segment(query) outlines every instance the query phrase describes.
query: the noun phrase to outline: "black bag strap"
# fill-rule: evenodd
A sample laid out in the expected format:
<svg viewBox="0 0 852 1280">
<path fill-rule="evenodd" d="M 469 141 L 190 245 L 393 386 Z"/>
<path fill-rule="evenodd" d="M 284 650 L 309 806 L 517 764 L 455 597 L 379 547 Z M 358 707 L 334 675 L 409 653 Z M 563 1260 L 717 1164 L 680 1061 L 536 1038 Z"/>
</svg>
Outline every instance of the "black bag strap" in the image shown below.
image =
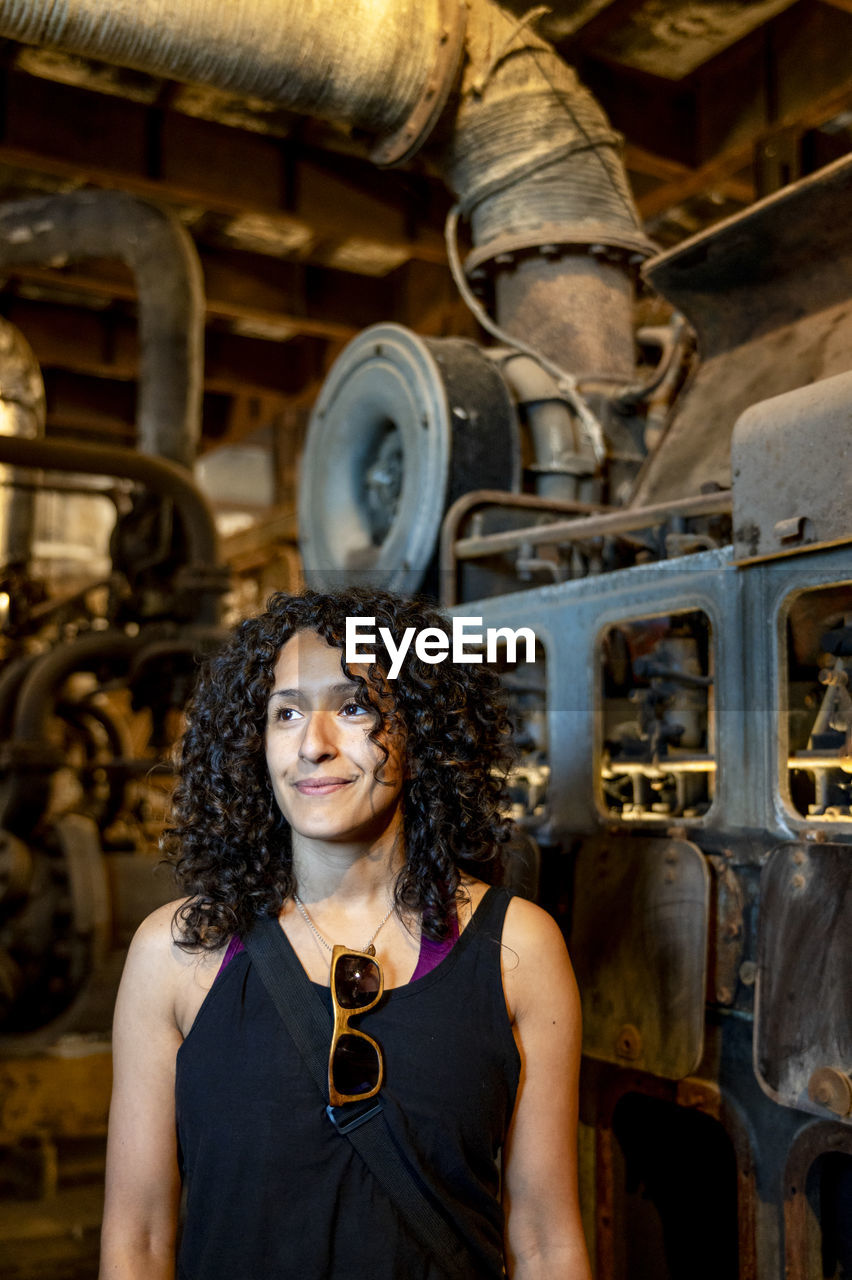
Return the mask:
<svg viewBox="0 0 852 1280">
<path fill-rule="evenodd" d="M 438 1258 L 448 1274 L 462 1279 L 472 1274 L 470 1258 L 457 1234 L 431 1204 L 392 1136 L 381 1114 L 384 1105 L 380 1094 L 364 1103 L 352 1103 L 339 1107 L 326 1106 L 328 1117 L 342 1135 L 346 1136 L 401 1213 L 409 1228 L 429 1253 Z M 269 917 L 261 918 L 243 941 L 249 956 L 324 1099 L 328 1097 L 328 1058 L 331 1030 L 327 1016 L 305 972 L 276 919 Z"/>
</svg>

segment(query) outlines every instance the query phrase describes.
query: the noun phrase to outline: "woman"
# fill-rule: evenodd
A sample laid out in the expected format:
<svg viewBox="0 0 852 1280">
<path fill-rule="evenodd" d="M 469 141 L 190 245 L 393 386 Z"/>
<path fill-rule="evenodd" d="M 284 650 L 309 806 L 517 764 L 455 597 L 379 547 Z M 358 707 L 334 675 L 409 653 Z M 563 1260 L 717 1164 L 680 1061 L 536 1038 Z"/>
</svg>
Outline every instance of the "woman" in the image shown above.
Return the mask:
<svg viewBox="0 0 852 1280">
<path fill-rule="evenodd" d="M 508 754 L 508 726 L 497 679 L 484 665 L 424 662 L 410 649 L 396 680 L 389 681 L 390 656 L 379 642 L 374 665 L 344 662 L 345 618 L 370 616 L 398 642 L 407 628 L 447 627 L 446 620 L 420 603 L 354 591 L 334 595 L 274 596 L 266 612 L 243 623 L 222 653 L 207 664 L 189 712 L 168 842 L 186 898 L 152 913 L 132 941 L 117 1003 L 101 1278 L 152 1280 L 174 1275 L 181 1173 L 186 1197 L 176 1269 L 181 1280 L 286 1278 L 367 1280 L 511 1276 L 518 1280 L 589 1280 L 577 1202 L 576 1138 L 580 1019 L 576 986 L 560 932 L 546 912 L 469 874 L 471 866 L 488 863 L 506 833 L 499 809 Z M 336 969 L 334 1002 L 329 988 L 333 947 L 354 951 L 347 974 L 373 983 L 348 1004 Z M 354 1071 L 326 1110 L 346 1046 L 362 1050 Z M 321 1036 L 319 1076 L 300 1038 Z"/>
</svg>

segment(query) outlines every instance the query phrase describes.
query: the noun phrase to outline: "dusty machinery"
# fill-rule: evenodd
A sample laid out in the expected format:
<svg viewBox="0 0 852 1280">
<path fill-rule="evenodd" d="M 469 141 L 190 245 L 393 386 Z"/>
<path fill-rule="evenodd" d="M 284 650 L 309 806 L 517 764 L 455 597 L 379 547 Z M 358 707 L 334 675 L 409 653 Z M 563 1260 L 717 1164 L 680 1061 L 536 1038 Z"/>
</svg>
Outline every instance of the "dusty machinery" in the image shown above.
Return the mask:
<svg viewBox="0 0 852 1280">
<path fill-rule="evenodd" d="M 2 1224 L 4 1267 L 9 1275 L 27 1275 L 44 1262 L 43 1228 L 29 1221 L 22 1199 L 52 1205 L 56 1274 L 90 1274 L 97 1251 L 99 1192 L 110 1082 L 109 1024 L 126 948 L 139 919 L 174 894 L 172 878 L 159 867 L 158 841 L 170 785 L 169 755 L 200 654 L 218 639 L 220 599 L 227 586 L 211 512 L 190 473 L 200 427 L 202 295 L 197 254 L 174 217 L 119 193 L 90 192 L 6 206 L 0 213 L 0 256 L 39 262 L 61 253 L 75 259 L 106 251 L 123 258 L 134 272 L 139 293 L 142 359 L 137 451 L 45 440 L 41 374 L 24 337 L 5 321 L 0 322 L 0 521 L 2 533 L 0 720 L 2 724 L 0 848 L 0 1196 L 13 1211 Z M 83 1181 L 72 1207 L 55 1198 L 56 1190 Z"/>
<path fill-rule="evenodd" d="M 539 641 L 535 664 L 508 653 L 504 664 L 522 752 L 513 780 L 514 816 L 540 852 L 539 896 L 564 923 L 584 998 L 582 1174 L 588 1233 L 601 1277 L 838 1277 L 852 1274 L 852 785 L 852 577 L 850 499 L 852 252 L 844 231 L 852 201 L 852 165 L 844 161 L 644 266 L 645 279 L 678 308 L 669 333 L 639 336 L 662 352 L 646 386 L 598 387 L 589 396 L 609 465 L 595 465 L 595 436 L 548 367 L 511 346 L 488 350 L 453 341 L 424 342 L 392 325 L 367 330 L 343 353 L 319 400 L 308 444 L 303 547 L 308 575 L 332 583 L 342 571 L 375 582 L 380 565 L 398 585 L 432 587 L 459 614 L 483 617 L 483 627 L 533 628 Z M 452 457 L 465 468 L 480 419 L 489 422 L 489 466 L 503 470 L 477 492 L 453 490 Z M 333 545 L 323 543 L 317 483 L 344 513 Z M 416 480 L 431 496 L 443 487 L 450 505 L 440 530 L 410 486 Z M 312 467 L 332 438 L 342 462 L 332 475 Z M 698 335 L 700 360 L 689 362 L 683 318 Z M 446 449 L 429 454 L 425 438 L 434 430 Z M 518 484 L 518 452 L 526 459 L 527 491 Z M 530 885 L 528 848 L 520 883 Z M 380 489 L 382 523 L 372 520 Z"/>
</svg>

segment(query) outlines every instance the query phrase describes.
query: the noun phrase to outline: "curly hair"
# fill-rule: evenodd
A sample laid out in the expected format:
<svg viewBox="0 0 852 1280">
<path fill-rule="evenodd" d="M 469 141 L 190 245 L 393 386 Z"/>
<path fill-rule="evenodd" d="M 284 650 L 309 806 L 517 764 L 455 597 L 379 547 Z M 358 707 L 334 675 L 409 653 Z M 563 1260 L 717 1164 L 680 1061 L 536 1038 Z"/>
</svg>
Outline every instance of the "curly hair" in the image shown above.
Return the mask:
<svg viewBox="0 0 852 1280">
<path fill-rule="evenodd" d="M 436 940 L 446 937 L 462 869 L 488 862 L 509 837 L 509 824 L 502 814 L 506 773 L 511 761 L 510 727 L 499 677 L 485 664 L 424 664 L 410 648 L 394 682 L 384 680 L 392 659 L 380 638 L 379 627 L 387 628 L 397 644 L 407 627 L 448 629 L 447 619 L 423 602 L 357 588 L 333 593 L 274 594 L 265 612 L 241 622 L 223 649 L 206 660 L 187 712 L 187 726 L 178 753 L 179 778 L 172 801 L 172 824 L 162 838 L 164 849 L 189 900 L 175 915 L 182 947 L 215 949 L 234 933 L 244 936 L 258 916 L 276 913 L 297 888 L 293 872 L 290 828 L 275 801 L 265 759 L 265 728 L 275 666 L 283 644 L 298 631 L 313 631 L 341 651 L 341 669 L 355 684 L 354 701 L 378 714 L 373 739 L 393 725 L 404 730 L 406 778 L 403 784 L 403 818 L 406 860 L 393 888 L 397 910 L 419 913 L 425 935 Z M 365 678 L 349 669 L 343 654 L 346 617 L 375 617 L 376 657 Z"/>
</svg>

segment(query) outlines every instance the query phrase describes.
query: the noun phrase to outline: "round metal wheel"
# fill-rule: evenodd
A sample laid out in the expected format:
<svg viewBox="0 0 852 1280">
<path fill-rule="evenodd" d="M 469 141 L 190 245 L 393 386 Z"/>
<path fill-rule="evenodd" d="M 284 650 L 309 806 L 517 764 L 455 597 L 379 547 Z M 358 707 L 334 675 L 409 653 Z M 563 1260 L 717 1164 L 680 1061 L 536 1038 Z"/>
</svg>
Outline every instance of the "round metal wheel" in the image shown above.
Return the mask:
<svg viewBox="0 0 852 1280">
<path fill-rule="evenodd" d="M 444 512 L 454 499 L 475 486 L 515 490 L 519 482 L 519 441 L 514 404 L 496 368 L 472 343 L 457 339 L 425 340 L 399 325 L 389 323 L 369 327 L 346 347 L 332 368 L 311 416 L 302 464 L 299 523 L 300 543 L 306 579 L 312 585 L 328 590 L 358 583 L 408 593 L 419 588 L 432 562 Z"/>
</svg>

